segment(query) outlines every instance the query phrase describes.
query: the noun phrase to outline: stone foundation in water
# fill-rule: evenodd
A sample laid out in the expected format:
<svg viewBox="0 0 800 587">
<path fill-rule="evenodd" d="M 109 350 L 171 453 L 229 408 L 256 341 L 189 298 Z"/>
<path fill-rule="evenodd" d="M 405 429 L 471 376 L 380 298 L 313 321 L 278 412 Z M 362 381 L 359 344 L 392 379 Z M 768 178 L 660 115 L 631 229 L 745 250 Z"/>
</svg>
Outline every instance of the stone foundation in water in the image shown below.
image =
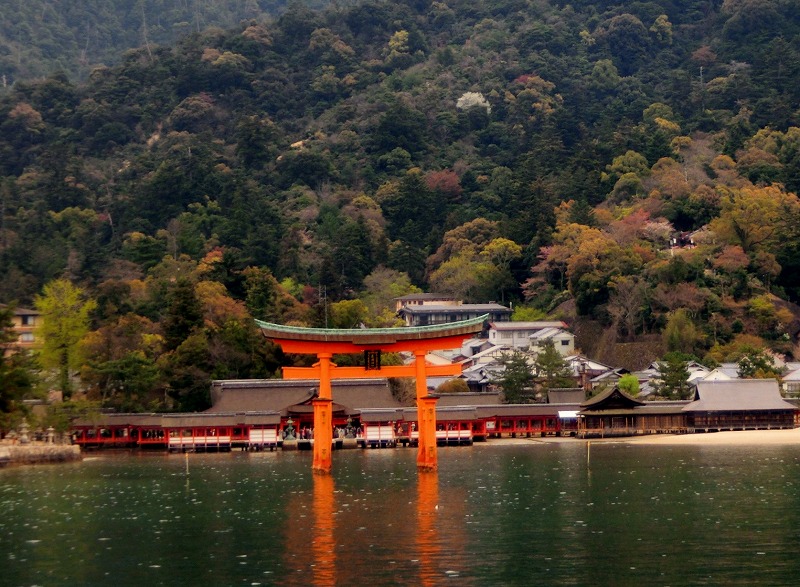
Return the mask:
<svg viewBox="0 0 800 587">
<path fill-rule="evenodd" d="M 35 445 L 12 445 L 0 446 L 0 466 L 12 464 L 31 464 L 65 462 L 72 461 L 81 460 L 82 456 L 79 445 L 65 445 L 37 444 Z"/>
</svg>

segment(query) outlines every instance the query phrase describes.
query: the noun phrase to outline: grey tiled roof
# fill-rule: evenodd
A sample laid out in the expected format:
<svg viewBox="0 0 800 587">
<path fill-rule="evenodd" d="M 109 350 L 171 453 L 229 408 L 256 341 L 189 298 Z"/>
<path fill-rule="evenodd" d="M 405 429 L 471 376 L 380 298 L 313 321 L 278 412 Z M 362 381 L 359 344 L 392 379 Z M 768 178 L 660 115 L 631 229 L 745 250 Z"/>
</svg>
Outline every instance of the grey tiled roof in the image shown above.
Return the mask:
<svg viewBox="0 0 800 587">
<path fill-rule="evenodd" d="M 727 381 L 698 381 L 694 400 L 682 409 L 686 412 L 709 411 L 757 411 L 792 410 L 796 408 L 781 398 L 778 382 L 773 379 L 739 379 Z"/>
<path fill-rule="evenodd" d="M 548 403 L 572 403 L 579 404 L 586 400 L 586 393 L 583 388 L 567 388 L 563 389 L 551 389 L 547 391 L 548 399 Z"/>
<path fill-rule="evenodd" d="M 466 393 L 444 393 L 436 394 L 438 398 L 437 405 L 437 411 L 440 407 L 457 406 L 494 405 L 501 404 L 501 394 L 498 392 L 488 392 L 484 393 L 470 392 Z"/>
<path fill-rule="evenodd" d="M 214 405 L 206 412 L 210 413 L 223 412 L 270 411 L 284 412 L 287 408 L 305 403 L 312 398 L 319 385 L 317 380 L 242 380 L 238 381 L 214 381 L 213 388 Z M 350 410 L 356 410 L 374 408 L 398 408 L 402 406 L 392 395 L 385 378 L 378 379 L 336 380 L 332 381 L 332 398 L 334 402 Z"/>
</svg>

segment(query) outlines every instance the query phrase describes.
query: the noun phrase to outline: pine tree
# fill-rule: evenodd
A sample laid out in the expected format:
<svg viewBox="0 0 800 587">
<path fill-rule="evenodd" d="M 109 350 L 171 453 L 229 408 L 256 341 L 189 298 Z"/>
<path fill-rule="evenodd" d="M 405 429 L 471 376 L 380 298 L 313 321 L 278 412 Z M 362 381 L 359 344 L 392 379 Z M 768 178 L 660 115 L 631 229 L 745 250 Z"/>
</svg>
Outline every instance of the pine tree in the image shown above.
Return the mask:
<svg viewBox="0 0 800 587">
<path fill-rule="evenodd" d="M 506 353 L 498 361 L 504 367 L 495 374 L 494 383 L 502 389 L 506 403 L 528 403 L 527 392 L 533 387 L 534 377 L 526 354 L 518 350 L 514 350 L 510 353 Z"/>
<path fill-rule="evenodd" d="M 186 339 L 191 335 L 194 330 L 202 325 L 203 315 L 201 306 L 194 289 L 194 284 L 186 278 L 179 278 L 171 290 L 169 297 L 169 306 L 163 324 L 166 346 L 168 350 L 174 350 Z"/>
<path fill-rule="evenodd" d="M 671 352 L 664 355 L 664 360 L 657 363 L 660 377 L 660 381 L 655 385 L 658 395 L 672 399 L 688 399 L 690 396 L 690 387 L 688 383 L 689 373 L 687 366 L 687 356 L 682 353 L 675 352 Z"/>
<path fill-rule="evenodd" d="M 548 389 L 570 387 L 575 386 L 575 379 L 571 368 L 565 359 L 557 350 L 552 341 L 547 341 L 537 356 L 534 362 L 534 371 L 543 388 Z"/>
<path fill-rule="evenodd" d="M 27 351 L 15 351 L 6 355 L 7 346 L 16 340 L 17 335 L 13 328 L 13 307 L 0 307 L 0 414 L 5 414 L 14 410 L 15 402 L 22 398 L 23 394 L 31 389 L 33 381 L 32 371 L 29 367 Z"/>
</svg>

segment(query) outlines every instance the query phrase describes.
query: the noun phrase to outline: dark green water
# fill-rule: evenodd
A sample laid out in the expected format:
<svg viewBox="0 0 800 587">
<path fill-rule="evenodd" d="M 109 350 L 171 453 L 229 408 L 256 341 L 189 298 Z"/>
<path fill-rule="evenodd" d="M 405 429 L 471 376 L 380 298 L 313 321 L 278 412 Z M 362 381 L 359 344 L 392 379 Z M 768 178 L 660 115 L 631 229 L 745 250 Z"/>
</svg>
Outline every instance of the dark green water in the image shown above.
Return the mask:
<svg viewBox="0 0 800 587">
<path fill-rule="evenodd" d="M 137 585 L 575 585 L 794 585 L 800 582 L 800 447 L 657 447 L 593 444 L 588 469 L 584 443 L 489 444 L 439 450 L 440 470 L 435 474 L 417 474 L 413 449 L 334 452 L 334 475 L 320 478 L 310 472 L 311 453 L 274 453 L 198 455 L 182 456 L 94 453 L 81 463 L 0 470 L 0 585 Z"/>
</svg>

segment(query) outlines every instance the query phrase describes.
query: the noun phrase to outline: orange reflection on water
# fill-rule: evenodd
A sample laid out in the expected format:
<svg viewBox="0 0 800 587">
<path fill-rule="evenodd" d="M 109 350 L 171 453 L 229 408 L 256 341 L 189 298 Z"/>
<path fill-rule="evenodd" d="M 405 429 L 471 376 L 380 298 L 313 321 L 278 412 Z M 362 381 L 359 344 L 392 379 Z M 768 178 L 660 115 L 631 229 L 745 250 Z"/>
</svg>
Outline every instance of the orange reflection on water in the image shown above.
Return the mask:
<svg viewBox="0 0 800 587">
<path fill-rule="evenodd" d="M 420 585 L 435 585 L 441 578 L 435 566 L 440 557 L 440 541 L 437 523 L 437 514 L 439 497 L 438 472 L 434 471 L 418 471 L 417 522 L 418 520 L 417 547 L 419 552 L 420 570 Z"/>
<path fill-rule="evenodd" d="M 336 585 L 336 570 L 334 510 L 334 480 L 330 474 L 313 474 L 313 504 L 312 551 L 314 560 L 312 576 L 312 584 L 326 587 Z"/>
</svg>

